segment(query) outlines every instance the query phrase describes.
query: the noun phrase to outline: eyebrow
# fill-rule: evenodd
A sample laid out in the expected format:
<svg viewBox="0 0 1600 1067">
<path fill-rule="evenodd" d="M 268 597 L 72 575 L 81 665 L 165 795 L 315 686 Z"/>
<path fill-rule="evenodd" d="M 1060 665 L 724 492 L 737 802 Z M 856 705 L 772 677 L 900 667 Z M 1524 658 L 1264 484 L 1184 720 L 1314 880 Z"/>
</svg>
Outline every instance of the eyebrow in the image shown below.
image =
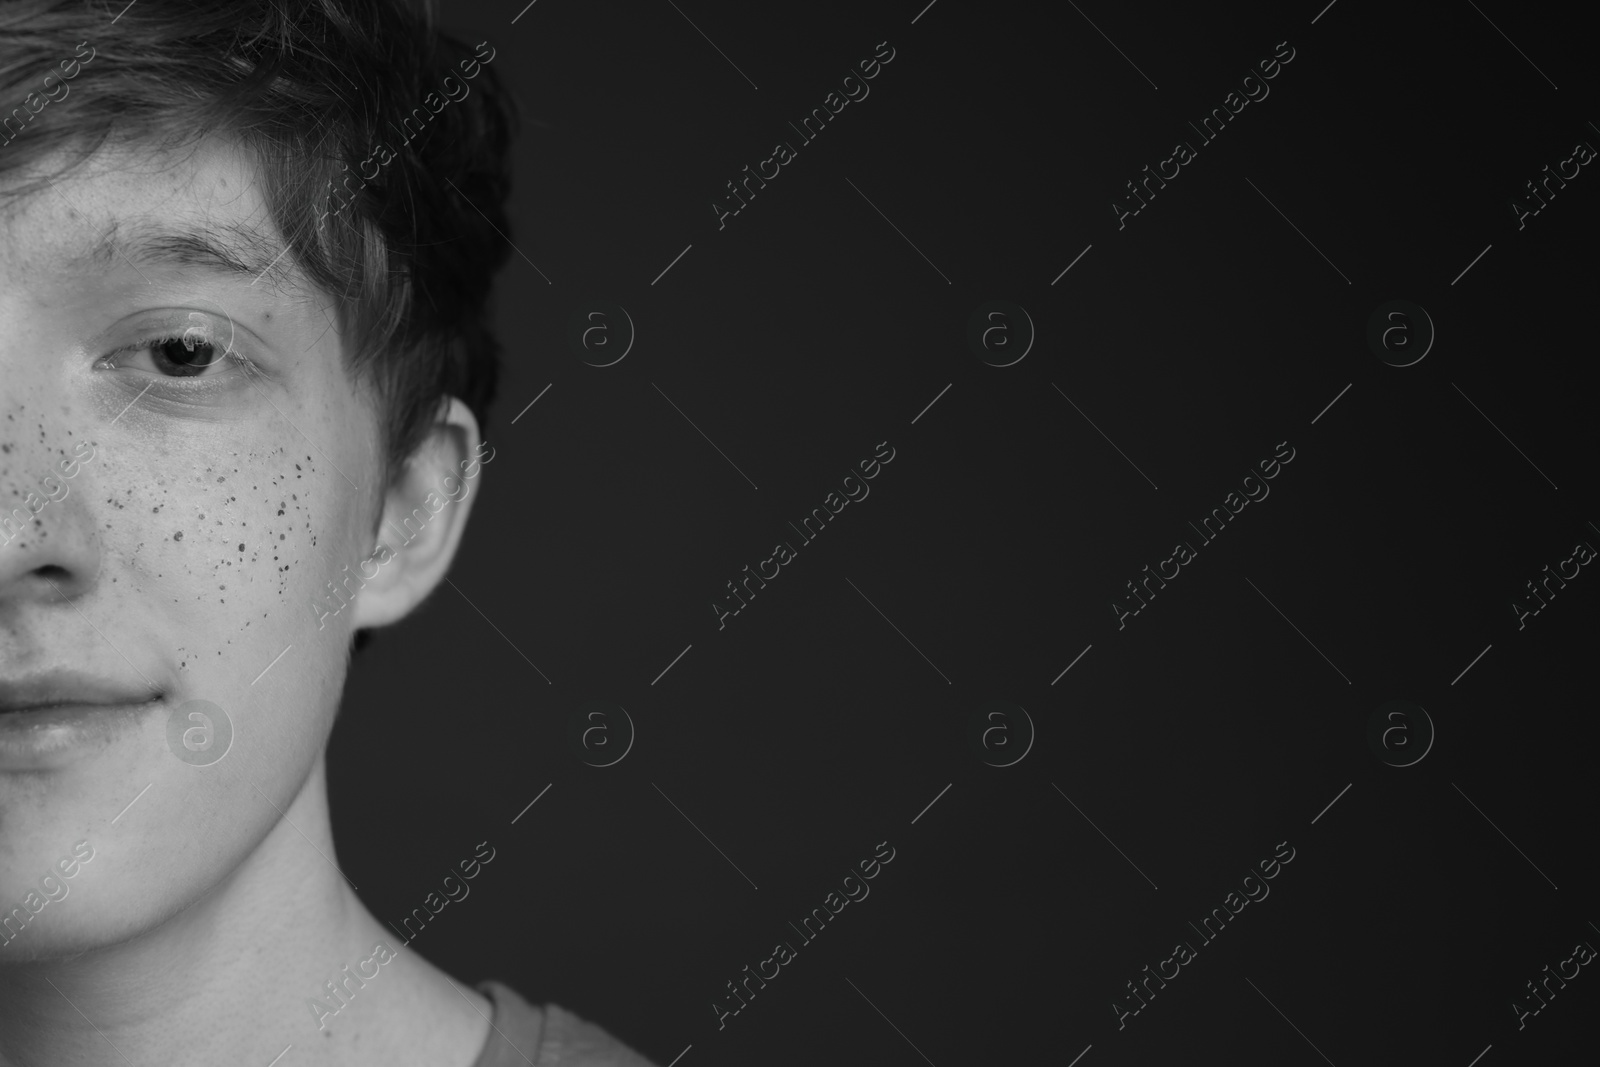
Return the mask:
<svg viewBox="0 0 1600 1067">
<path fill-rule="evenodd" d="M 103 268 L 115 266 L 120 257 L 136 267 L 141 264 L 201 270 L 233 277 L 247 276 L 254 282 L 285 258 L 286 248 L 277 241 L 245 226 L 233 224 L 209 224 L 183 228 L 147 223 L 127 227 L 114 223 L 78 261 Z"/>
</svg>

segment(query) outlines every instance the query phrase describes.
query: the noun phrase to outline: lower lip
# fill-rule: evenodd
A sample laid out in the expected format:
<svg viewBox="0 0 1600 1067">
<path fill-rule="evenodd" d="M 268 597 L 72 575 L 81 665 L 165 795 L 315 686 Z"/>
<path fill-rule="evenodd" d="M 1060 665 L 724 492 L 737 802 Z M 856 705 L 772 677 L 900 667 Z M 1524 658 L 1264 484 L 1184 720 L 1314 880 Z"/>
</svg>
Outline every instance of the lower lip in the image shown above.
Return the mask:
<svg viewBox="0 0 1600 1067">
<path fill-rule="evenodd" d="M 133 731 L 162 701 L 158 698 L 139 704 L 89 704 L 57 705 L 36 709 L 0 712 L 0 772 L 53 770 L 77 761 Z"/>
</svg>

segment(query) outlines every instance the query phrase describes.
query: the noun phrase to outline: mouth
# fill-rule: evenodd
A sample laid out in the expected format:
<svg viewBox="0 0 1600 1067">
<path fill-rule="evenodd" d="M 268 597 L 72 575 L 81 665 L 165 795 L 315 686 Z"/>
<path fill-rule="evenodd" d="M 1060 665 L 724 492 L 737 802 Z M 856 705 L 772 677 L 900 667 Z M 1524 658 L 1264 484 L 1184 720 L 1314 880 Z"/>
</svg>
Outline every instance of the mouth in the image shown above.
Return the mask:
<svg viewBox="0 0 1600 1067">
<path fill-rule="evenodd" d="M 164 695 L 154 687 L 68 671 L 57 671 L 17 678 L 0 678 L 0 772 L 56 769 L 83 756 L 135 727 L 146 714 L 163 702 Z"/>
<path fill-rule="evenodd" d="M 140 685 L 74 671 L 57 670 L 10 678 L 0 676 L 0 714 L 42 711 L 54 708 L 117 707 L 146 703 L 161 696 L 160 692 L 151 684 Z"/>
</svg>

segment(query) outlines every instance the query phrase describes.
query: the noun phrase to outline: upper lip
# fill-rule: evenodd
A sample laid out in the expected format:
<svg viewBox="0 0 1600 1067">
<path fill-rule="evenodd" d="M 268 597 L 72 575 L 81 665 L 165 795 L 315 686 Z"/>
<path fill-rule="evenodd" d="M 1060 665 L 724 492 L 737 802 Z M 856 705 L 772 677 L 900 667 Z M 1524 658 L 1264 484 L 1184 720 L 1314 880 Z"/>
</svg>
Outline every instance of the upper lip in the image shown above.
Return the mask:
<svg viewBox="0 0 1600 1067">
<path fill-rule="evenodd" d="M 65 705 L 104 705 L 111 706 L 147 703 L 161 695 L 149 685 L 67 670 L 53 670 L 11 678 L 0 677 L 0 713 Z"/>
</svg>

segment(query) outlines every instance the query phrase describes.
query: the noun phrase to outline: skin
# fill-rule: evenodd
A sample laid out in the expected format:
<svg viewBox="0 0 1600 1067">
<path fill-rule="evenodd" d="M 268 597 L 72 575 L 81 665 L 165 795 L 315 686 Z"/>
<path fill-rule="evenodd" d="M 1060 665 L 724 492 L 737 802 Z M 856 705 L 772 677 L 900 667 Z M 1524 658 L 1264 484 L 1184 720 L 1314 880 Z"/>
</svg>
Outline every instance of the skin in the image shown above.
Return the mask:
<svg viewBox="0 0 1600 1067">
<path fill-rule="evenodd" d="M 0 547 L 0 681 L 56 666 L 88 671 L 161 694 L 128 728 L 39 769 L 0 769 L 0 908 L 9 911 L 81 840 L 95 855 L 0 953 L 0 1064 L 268 1063 L 292 1043 L 292 1063 L 470 1065 L 488 1035 L 488 1000 L 429 965 L 366 909 L 334 864 L 323 755 L 340 697 L 352 631 L 401 619 L 441 582 L 476 494 L 449 504 L 338 613 L 320 619 L 309 605 L 328 580 L 372 555 L 379 530 L 409 513 L 480 445 L 474 416 L 459 401 L 445 400 L 432 435 L 386 488 L 376 400 L 347 373 L 326 295 L 313 291 L 286 256 L 263 279 L 119 255 L 89 266 L 79 257 L 114 223 L 126 235 L 139 223 L 237 225 L 276 241 L 250 158 L 227 141 L 208 141 L 199 151 L 164 156 L 112 146 L 39 193 L 0 200 L 0 512 L 16 507 L 82 441 L 95 451 L 19 537 Z M 234 728 L 227 755 L 207 767 L 183 762 L 168 745 L 168 720 L 177 707 L 197 698 L 221 707 Z M 345 964 L 355 970 L 381 940 L 396 955 L 321 1029 L 307 1003 Z M 175 385 L 158 347 L 112 352 L 193 326 L 223 359 Z M 203 379 L 202 397 L 178 389 Z"/>
</svg>

